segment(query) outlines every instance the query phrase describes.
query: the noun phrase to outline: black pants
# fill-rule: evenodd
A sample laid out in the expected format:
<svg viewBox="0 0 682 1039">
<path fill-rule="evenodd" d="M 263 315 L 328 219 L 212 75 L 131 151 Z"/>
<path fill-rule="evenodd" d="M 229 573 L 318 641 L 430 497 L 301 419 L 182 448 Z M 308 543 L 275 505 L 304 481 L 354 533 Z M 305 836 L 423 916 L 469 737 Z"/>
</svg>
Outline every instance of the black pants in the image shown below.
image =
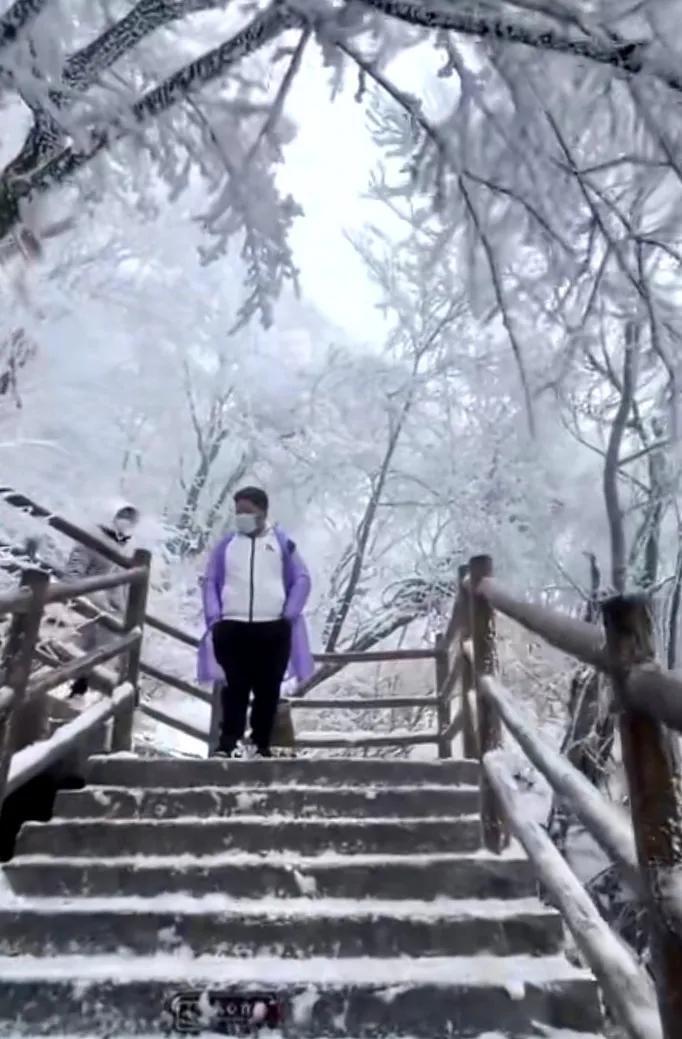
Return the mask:
<svg viewBox="0 0 682 1039">
<path fill-rule="evenodd" d="M 214 627 L 212 633 L 215 658 L 226 674 L 226 683 L 221 690 L 222 704 L 222 722 L 220 749 L 231 751 L 244 735 L 249 696 L 254 693 L 250 719 L 253 743 L 260 749 L 269 748 L 281 687 L 288 663 L 291 646 L 291 625 L 284 619 L 272 622 L 248 623 L 233 621 L 220 621 Z"/>
</svg>

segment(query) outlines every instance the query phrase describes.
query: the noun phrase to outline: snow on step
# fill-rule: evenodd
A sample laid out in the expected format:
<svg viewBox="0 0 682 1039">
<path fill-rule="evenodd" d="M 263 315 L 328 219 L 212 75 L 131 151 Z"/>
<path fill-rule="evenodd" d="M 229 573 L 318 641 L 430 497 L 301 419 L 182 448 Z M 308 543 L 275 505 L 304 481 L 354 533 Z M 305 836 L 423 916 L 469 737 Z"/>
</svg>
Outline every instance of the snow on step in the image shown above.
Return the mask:
<svg viewBox="0 0 682 1039">
<path fill-rule="evenodd" d="M 286 961 L 277 958 L 255 957 L 248 964 L 248 985 L 253 986 L 315 986 L 319 988 L 344 986 L 392 989 L 397 986 L 424 984 L 446 989 L 452 985 L 469 985 L 506 988 L 521 981 L 531 986 L 590 979 L 589 972 L 575 967 L 563 956 L 541 958 L 530 956 L 502 957 L 481 955 L 464 957 L 388 958 L 376 960 L 365 957 L 341 959 L 320 958 Z M 241 985 L 245 978 L 244 962 L 227 957 L 193 956 L 188 949 L 174 954 L 162 954 L 146 957 L 118 955 L 96 957 L 75 955 L 51 959 L 36 957 L 0 957 L 0 982 L 75 980 L 93 984 L 98 981 L 124 983 L 141 979 L 168 982 L 180 978 L 189 984 Z"/>
<path fill-rule="evenodd" d="M 555 1029 L 542 1024 L 537 1024 L 533 1031 L 524 1036 L 520 1036 L 519 1039 L 604 1039 L 603 1033 L 576 1032 L 572 1029 Z M 138 1033 L 134 1035 L 130 1032 L 118 1032 L 114 1034 L 107 1034 L 106 1039 L 159 1039 L 158 1032 Z M 509 1039 L 508 1031 L 505 1036 L 500 1032 L 486 1032 L 472 1037 L 472 1039 Z M 94 1033 L 86 1035 L 66 1034 L 59 1032 L 59 1039 L 102 1039 Z M 285 1039 L 284 1034 L 278 1030 L 267 1033 L 268 1039 Z M 22 1039 L 41 1039 L 35 1034 L 22 1034 Z M 400 1039 L 417 1039 L 417 1036 L 400 1036 Z M 360 1039 L 360 1037 L 344 1036 L 344 1039 Z M 315 1036 L 310 1039 L 320 1039 Z M 389 1037 L 389 1039 L 396 1039 L 396 1037 Z"/>
<path fill-rule="evenodd" d="M 413 818 L 383 818 L 361 819 L 354 817 L 292 819 L 286 815 L 199 819 L 187 816 L 176 820 L 105 819 L 58 820 L 46 823 L 28 823 L 21 830 L 16 847 L 19 854 L 49 851 L 59 854 L 86 856 L 114 856 L 124 849 L 135 848 L 139 854 L 181 854 L 191 847 L 197 855 L 214 854 L 228 849 L 259 850 L 267 852 L 273 845 L 305 854 L 312 854 L 325 848 L 334 848 L 347 854 L 358 852 L 394 853 L 409 852 L 466 851 L 480 846 L 480 822 L 478 816 L 441 817 L 437 819 Z"/>
<path fill-rule="evenodd" d="M 186 851 L 179 855 L 148 854 L 130 853 L 130 849 L 122 850 L 122 854 L 107 860 L 95 860 L 95 864 L 113 863 L 119 868 L 133 868 L 160 867 L 168 869 L 174 864 L 183 869 L 188 869 L 200 864 L 204 866 L 234 865 L 253 866 L 265 864 L 292 868 L 299 865 L 307 867 L 323 866 L 348 868 L 354 865 L 377 867 L 394 864 L 425 868 L 434 864 L 484 864 L 510 863 L 516 868 L 528 861 L 519 854 L 519 848 L 513 844 L 497 856 L 482 848 L 465 852 L 419 853 L 341 853 L 333 849 L 326 849 L 308 856 L 289 851 L 274 850 L 255 853 L 245 851 L 237 852 L 227 851 L 208 856 L 199 856 L 195 853 Z M 56 863 L 83 865 L 82 856 L 58 857 L 47 853 L 17 854 L 3 869 L 9 869 L 21 865 L 46 865 Z"/>
<path fill-rule="evenodd" d="M 474 852 L 419 855 L 342 855 L 328 850 L 311 857 L 279 852 L 257 855 L 241 852 L 228 852 L 207 856 L 119 856 L 105 860 L 34 855 L 20 855 L 4 868 L 13 890 L 25 895 L 119 895 L 123 884 L 127 894 L 144 896 L 191 891 L 196 895 L 224 892 L 236 897 L 311 895 L 350 899 L 387 898 L 398 900 L 416 897 L 431 899 L 441 895 L 453 898 L 520 898 L 536 893 L 536 884 L 529 861 L 513 846 L 498 857 L 480 848 Z"/>
<path fill-rule="evenodd" d="M 109 957 L 65 957 L 49 960 L 0 957 L 0 1003 L 8 1019 L 14 1013 L 24 1032 L 40 1024 L 41 1035 L 92 1029 L 101 1036 L 130 1027 L 135 1033 L 160 1027 L 163 1001 L 174 992 L 187 987 L 208 988 L 263 989 L 277 992 L 284 1007 L 284 1036 L 326 1037 L 411 1035 L 425 1039 L 447 1035 L 471 1037 L 498 1029 L 503 1021 L 506 1032 L 514 1036 L 532 1035 L 536 1020 L 564 1029 L 593 1032 L 599 1028 L 599 1008 L 590 975 L 569 965 L 563 957 L 491 956 L 373 960 L 366 958 L 288 960 L 258 957 L 247 961 L 218 957 L 188 957 L 186 953 L 168 956 L 128 957 L 119 953 Z"/>
<path fill-rule="evenodd" d="M 520 1036 L 519 1039 L 604 1039 L 603 1034 L 576 1032 L 574 1030 L 546 1028 L 539 1024 L 540 1031 L 534 1031 L 524 1036 Z M 106 1039 L 159 1039 L 157 1031 L 143 1034 L 137 1032 L 134 1036 L 131 1032 L 112 1034 L 108 1033 Z M 486 1032 L 472 1037 L 472 1039 L 509 1039 L 508 1031 L 505 1036 L 500 1032 Z M 86 1035 L 65 1035 L 60 1031 L 58 1039 L 102 1039 L 93 1033 Z M 267 1032 L 268 1039 L 285 1039 L 284 1033 L 277 1031 Z M 22 1034 L 22 1039 L 38 1039 L 37 1035 Z M 416 1039 L 416 1036 L 400 1036 L 400 1039 Z M 348 1035 L 343 1039 L 352 1039 Z M 395 1035 L 388 1039 L 396 1039 Z"/>
<path fill-rule="evenodd" d="M 354 784 L 384 786 L 429 784 L 476 785 L 481 771 L 477 762 L 466 760 L 450 760 L 445 762 L 409 761 L 386 759 L 309 758 L 258 760 L 184 759 L 158 758 L 112 755 L 91 758 L 88 771 L 88 780 L 95 785 L 176 788 L 180 787 L 213 786 L 292 784 L 303 783 L 329 786 L 347 785 L 351 776 Z"/>
<path fill-rule="evenodd" d="M 333 786 L 298 784 L 253 787 L 249 785 L 188 787 L 176 789 L 104 786 L 61 792 L 57 797 L 54 816 L 68 818 L 100 817 L 117 818 L 177 818 L 189 815 L 197 817 L 275 813 L 299 818 L 312 816 L 331 817 L 354 815 L 358 817 L 407 816 L 428 817 L 478 812 L 479 794 L 478 787 L 462 785 L 453 786 L 432 784 L 388 787 L 343 785 Z"/>
<path fill-rule="evenodd" d="M 357 956 L 388 957 L 397 955 L 438 956 L 492 953 L 499 955 L 557 953 L 563 938 L 560 916 L 534 899 L 474 901 L 442 898 L 432 902 L 379 900 L 321 899 L 309 898 L 241 900 L 219 895 L 203 897 L 168 895 L 155 898 L 14 899 L 0 909 L 0 954 L 106 953 L 124 949 L 146 954 L 187 944 L 197 954 L 210 952 L 236 956 L 250 956 L 257 953 L 302 958 L 313 956 Z"/>
<path fill-rule="evenodd" d="M 286 917 L 371 917 L 390 914 L 399 919 L 421 919 L 431 921 L 439 919 L 503 919 L 519 914 L 547 913 L 556 916 L 555 912 L 546 908 L 535 898 L 501 899 L 456 899 L 439 896 L 430 901 L 415 899 L 396 900 L 375 898 L 360 900 L 344 898 L 260 898 L 256 899 L 238 898 L 218 893 L 198 897 L 188 894 L 162 894 L 152 897 L 121 895 L 107 898 L 87 897 L 66 898 L 58 897 L 27 898 L 10 894 L 1 901 L 0 910 L 28 910 L 36 914 L 87 913 L 96 912 L 133 913 L 173 912 L 179 914 L 219 914 L 225 916 Z"/>
<path fill-rule="evenodd" d="M 6 892 L 0 903 L 0 1037 L 67 1034 L 106 1037 L 156 1034 L 164 1027 L 163 1008 L 169 996 L 186 987 L 275 990 L 283 1005 L 282 1039 L 409 1039 L 575 1039 L 593 1039 L 601 1023 L 596 987 L 589 973 L 575 968 L 560 953 L 563 934 L 559 916 L 536 899 L 531 869 L 516 845 L 496 857 L 481 848 L 478 791 L 479 766 L 474 762 L 409 762 L 375 759 L 310 759 L 243 762 L 138 758 L 132 755 L 92 759 L 89 789 L 60 794 L 55 821 L 24 826 L 14 860 L 4 868 Z"/>
</svg>

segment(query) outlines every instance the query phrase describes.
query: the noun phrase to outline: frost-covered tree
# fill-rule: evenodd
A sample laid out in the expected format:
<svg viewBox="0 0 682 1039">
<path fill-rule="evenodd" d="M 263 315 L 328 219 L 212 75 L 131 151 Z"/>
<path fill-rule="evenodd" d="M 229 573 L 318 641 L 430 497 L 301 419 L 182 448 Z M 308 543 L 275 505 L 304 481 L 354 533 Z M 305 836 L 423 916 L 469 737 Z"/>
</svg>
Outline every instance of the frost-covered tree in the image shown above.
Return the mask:
<svg viewBox="0 0 682 1039">
<path fill-rule="evenodd" d="M 622 238 L 641 241 L 647 264 L 666 264 L 674 257 L 679 170 L 675 157 L 679 128 L 671 101 L 682 89 L 679 72 L 680 15 L 674 5 L 623 1 L 519 4 L 516 0 L 489 0 L 475 5 L 438 0 L 142 0 L 132 3 L 61 3 L 57 0 L 13 0 L 0 17 L 1 96 L 16 137 L 0 177 L 0 236 L 31 252 L 59 221 L 39 201 L 57 186 L 68 186 L 73 220 L 85 201 L 115 188 L 152 203 L 159 180 L 177 195 L 194 175 L 205 180 L 212 198 L 204 213 L 209 258 L 237 236 L 246 261 L 248 290 L 241 318 L 260 310 L 268 318 L 273 297 L 296 270 L 286 237 L 297 207 L 293 199 L 280 197 L 273 172 L 291 131 L 286 119 L 287 96 L 310 47 L 320 48 L 336 91 L 350 72 L 359 76 L 359 94 L 373 80 L 404 112 L 393 128 L 394 146 L 407 156 L 421 187 L 436 199 L 449 224 L 464 222 L 472 248 L 470 267 L 482 310 L 494 309 L 505 325 L 525 395 L 528 421 L 534 423 L 526 333 L 539 330 L 547 346 L 557 335 L 557 319 L 578 323 L 597 285 L 629 262 Z M 403 87 L 396 66 L 401 55 L 418 47 L 422 82 L 418 93 Z M 438 74 L 451 79 L 436 113 L 429 113 L 428 87 Z M 549 375 L 566 352 L 544 350 Z"/>
</svg>

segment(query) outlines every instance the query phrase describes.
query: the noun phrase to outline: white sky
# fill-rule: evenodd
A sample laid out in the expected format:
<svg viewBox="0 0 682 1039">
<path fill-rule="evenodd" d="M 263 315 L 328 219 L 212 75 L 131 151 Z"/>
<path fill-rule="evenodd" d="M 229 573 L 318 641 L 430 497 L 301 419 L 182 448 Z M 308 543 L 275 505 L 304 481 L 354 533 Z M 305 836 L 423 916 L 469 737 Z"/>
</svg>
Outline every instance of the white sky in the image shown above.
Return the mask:
<svg viewBox="0 0 682 1039">
<path fill-rule="evenodd" d="M 377 294 L 360 259 L 344 236 L 344 232 L 360 232 L 368 219 L 378 219 L 377 205 L 363 199 L 372 169 L 380 157 L 367 128 L 365 108 L 354 100 L 351 84 L 332 102 L 325 72 L 317 52 L 311 47 L 290 95 L 287 111 L 299 127 L 296 137 L 286 150 L 279 183 L 303 205 L 305 215 L 295 221 L 292 243 L 302 276 L 304 294 L 334 322 L 356 339 L 371 342 L 384 337 L 386 324 L 376 308 Z"/>
<path fill-rule="evenodd" d="M 387 162 L 386 154 L 374 144 L 368 128 L 365 105 L 355 101 L 357 78 L 349 74 L 344 90 L 331 101 L 328 70 L 323 67 L 319 51 L 311 45 L 290 95 L 286 111 L 298 126 L 297 135 L 287 149 L 279 183 L 303 204 L 305 215 L 296 221 L 291 239 L 302 276 L 303 293 L 334 322 L 358 341 L 380 346 L 387 332 L 387 321 L 377 308 L 378 294 L 358 256 L 345 238 L 344 232 L 360 232 L 369 221 L 388 231 L 393 219 L 380 204 L 364 199 L 371 173 L 380 161 Z M 424 51 L 414 47 L 390 64 L 389 75 L 405 90 L 419 95 L 429 116 L 443 110 L 443 82 L 436 79 L 432 60 L 423 61 Z"/>
</svg>

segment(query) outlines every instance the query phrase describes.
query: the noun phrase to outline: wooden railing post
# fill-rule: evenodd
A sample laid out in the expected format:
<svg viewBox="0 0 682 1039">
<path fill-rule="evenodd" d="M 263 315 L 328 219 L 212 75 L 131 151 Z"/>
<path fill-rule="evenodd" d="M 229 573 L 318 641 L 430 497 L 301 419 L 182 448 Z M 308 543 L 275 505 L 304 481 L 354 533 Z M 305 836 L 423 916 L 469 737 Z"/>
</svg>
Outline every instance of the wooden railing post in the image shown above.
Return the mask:
<svg viewBox="0 0 682 1039">
<path fill-rule="evenodd" d="M 111 746 L 112 752 L 129 751 L 132 745 L 133 728 L 135 709 L 139 701 L 139 683 L 141 648 L 141 639 L 124 655 L 120 665 L 119 684 L 130 683 L 135 691 L 135 696 L 113 721 Z M 124 632 L 127 633 L 138 627 L 143 632 L 149 586 L 151 559 L 151 553 L 145 549 L 138 549 L 134 554 L 132 563 L 133 567 L 146 567 L 147 574 L 144 580 L 135 582 L 129 586 L 124 621 Z"/>
<path fill-rule="evenodd" d="M 474 689 L 474 675 L 471 661 L 467 653 L 462 652 L 461 686 L 463 753 L 465 758 L 472 759 L 479 759 L 478 739 L 476 729 L 476 724 L 471 699 Z M 471 639 L 471 612 L 470 595 L 467 580 L 469 572 L 468 563 L 459 567 L 459 598 L 462 605 L 460 636 L 460 646 Z"/>
<path fill-rule="evenodd" d="M 32 597 L 26 609 L 13 614 L 3 655 L 2 668 L 3 679 L 0 684 L 12 689 L 12 703 L 9 709 L 0 719 L 0 805 L 3 799 L 7 775 L 12 755 L 15 751 L 45 735 L 46 715 L 39 705 L 27 704 L 25 700 L 36 644 L 38 640 L 49 580 L 49 576 L 44 570 L 28 569 L 22 573 L 21 587 L 29 589 Z"/>
<path fill-rule="evenodd" d="M 447 733 L 450 723 L 450 698 L 448 694 L 447 685 L 449 673 L 449 647 L 444 634 L 438 634 L 436 638 L 435 651 L 435 670 L 437 706 L 438 759 L 452 758 L 451 740 Z"/>
<path fill-rule="evenodd" d="M 471 629 L 474 652 L 474 676 L 476 684 L 479 752 L 481 760 L 486 753 L 502 747 L 502 724 L 495 708 L 482 693 L 479 684 L 479 677 L 486 675 L 495 675 L 497 668 L 494 611 L 484 596 L 477 592 L 479 581 L 492 575 L 493 565 L 490 556 L 482 555 L 471 558 L 469 565 L 471 622 Z M 481 807 L 483 838 L 486 849 L 499 854 L 509 843 L 509 833 L 500 804 L 485 771 L 481 777 Z"/>
<path fill-rule="evenodd" d="M 682 781 L 675 741 L 664 725 L 627 708 L 624 693 L 628 670 L 634 666 L 654 663 L 655 651 L 650 611 L 646 596 L 616 596 L 602 605 L 614 693 L 620 712 L 620 734 L 623 760 L 628 782 L 632 820 L 647 909 L 654 977 L 665 1039 L 679 1039 L 682 1035 L 682 935 L 675 930 L 666 906 L 667 900 L 675 897 L 672 889 L 682 876 L 682 807 L 680 803 L 680 785 Z"/>
</svg>

